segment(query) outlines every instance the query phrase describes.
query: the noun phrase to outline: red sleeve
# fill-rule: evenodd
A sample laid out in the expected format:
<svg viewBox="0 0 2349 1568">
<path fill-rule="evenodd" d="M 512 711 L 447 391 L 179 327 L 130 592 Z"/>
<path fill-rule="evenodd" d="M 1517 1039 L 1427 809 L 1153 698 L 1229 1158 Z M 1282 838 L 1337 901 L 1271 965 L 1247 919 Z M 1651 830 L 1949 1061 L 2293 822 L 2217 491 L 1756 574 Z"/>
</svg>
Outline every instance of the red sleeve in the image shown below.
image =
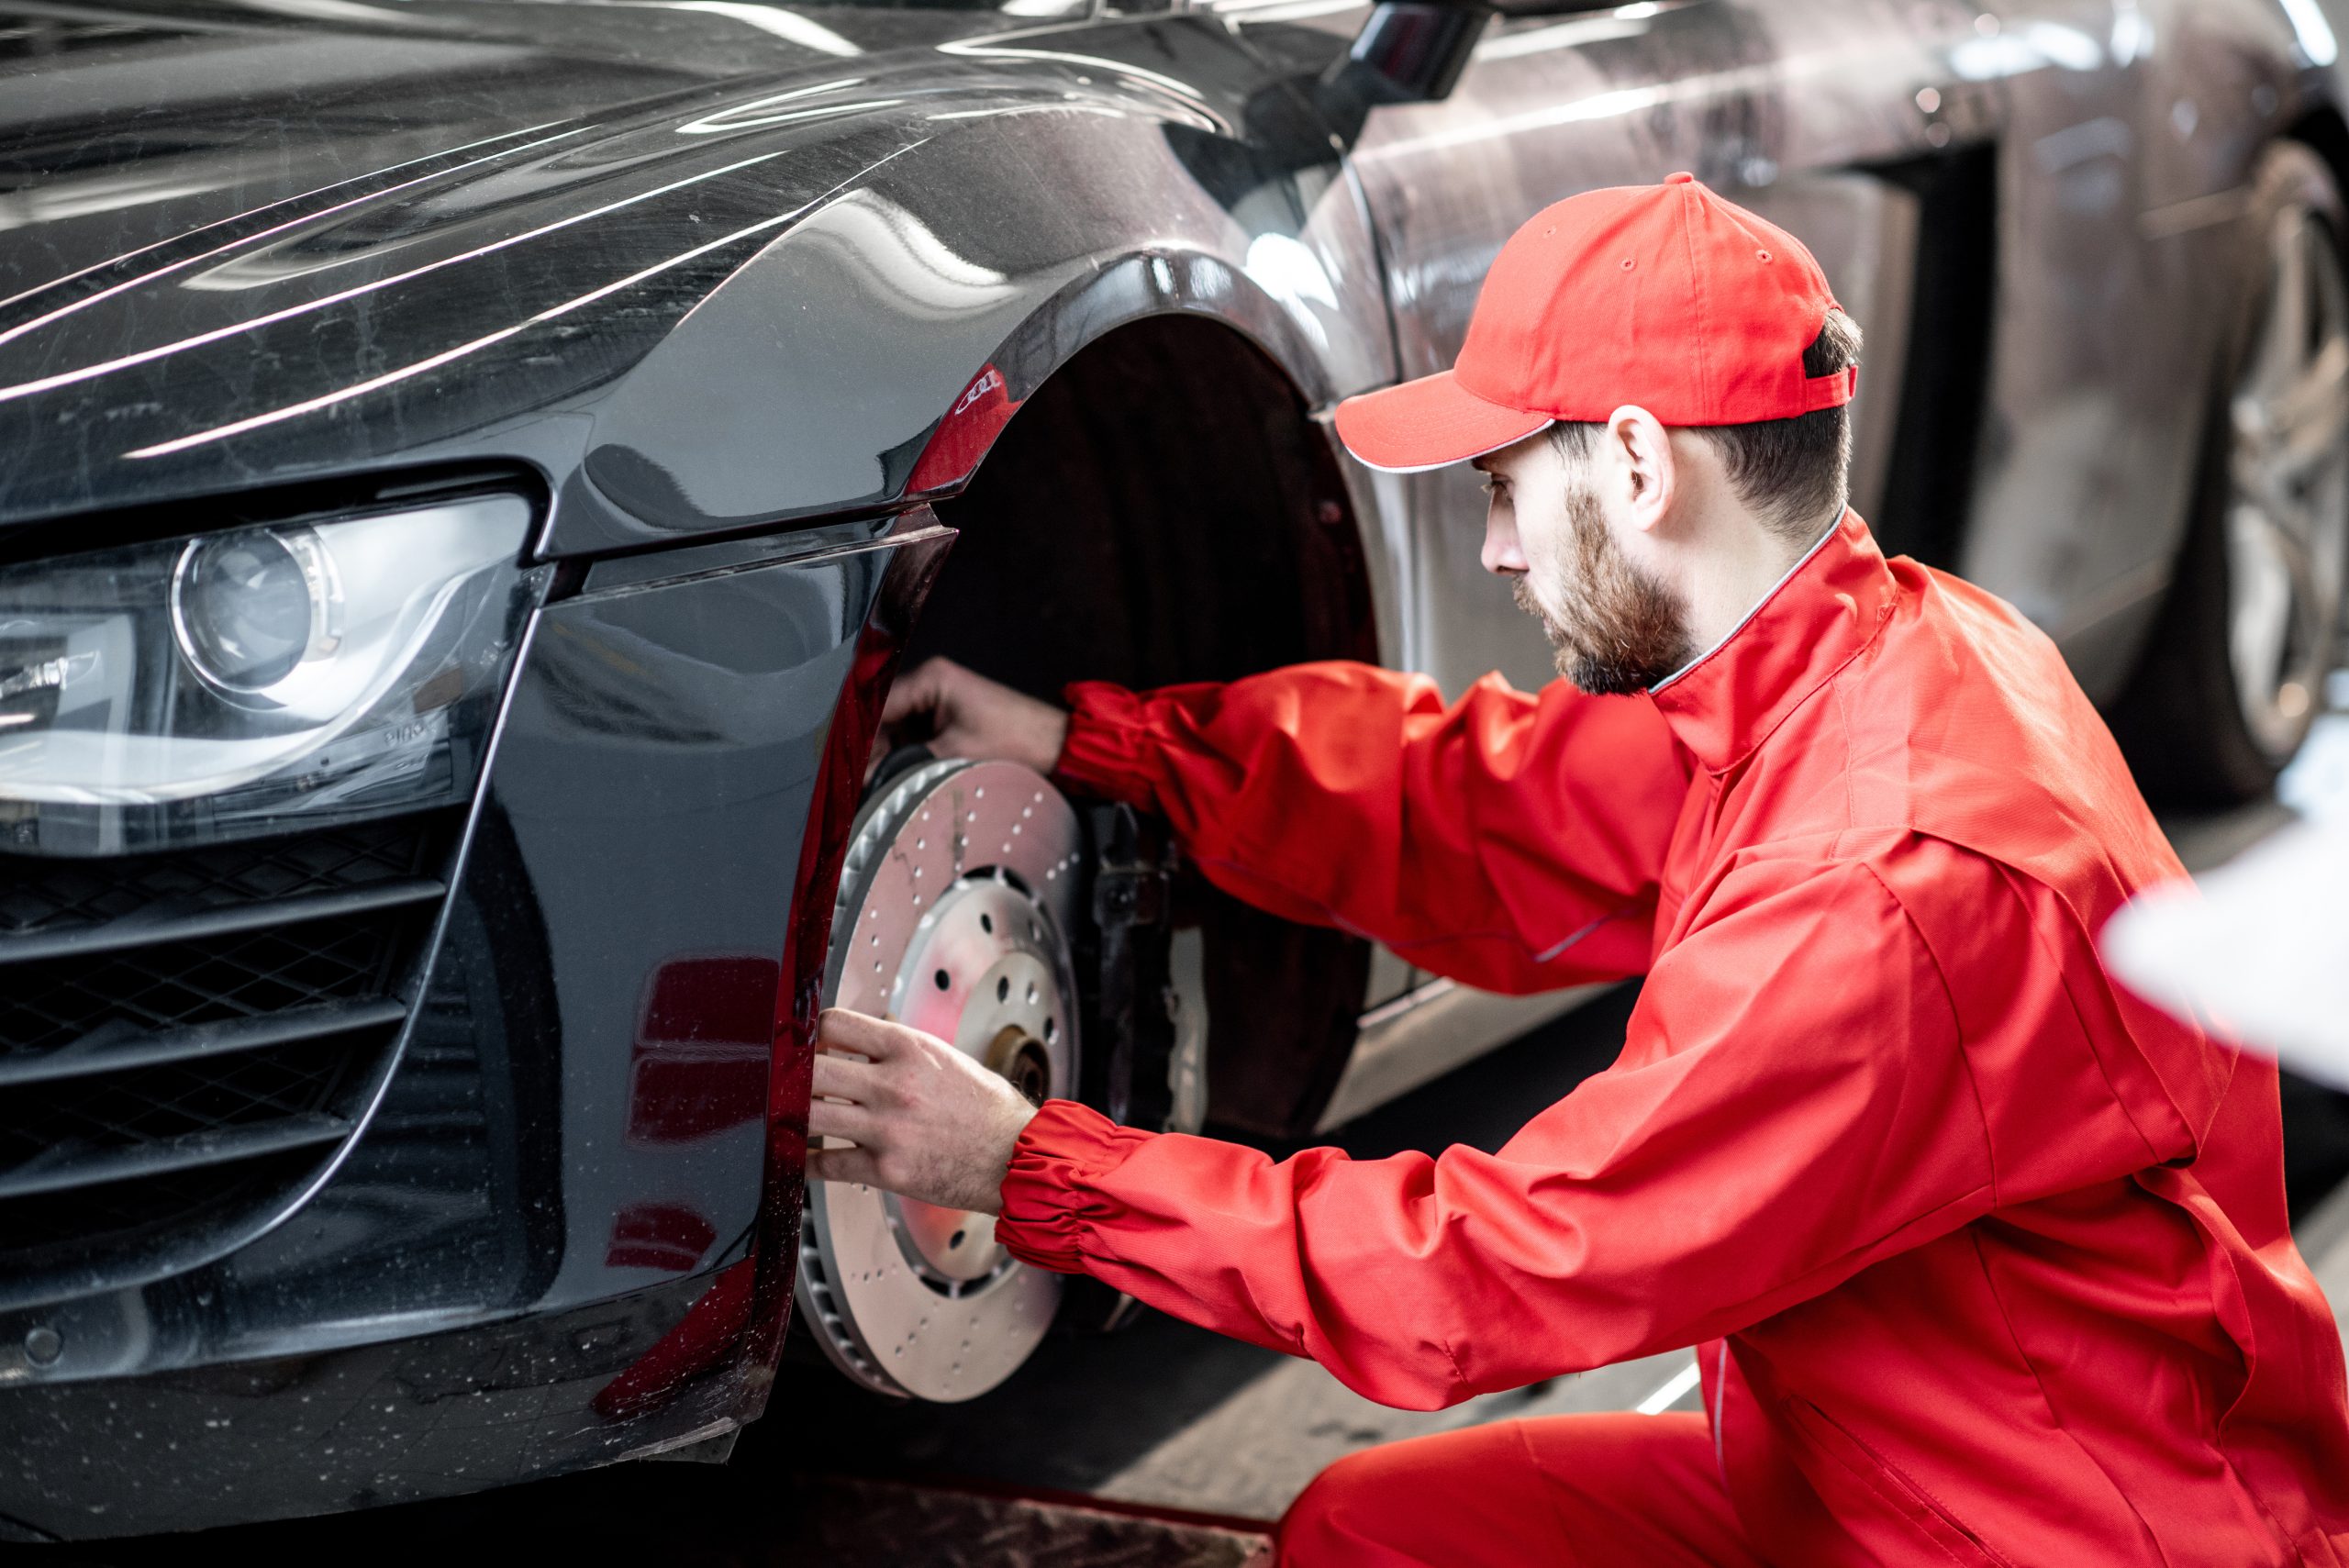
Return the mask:
<svg viewBox="0 0 2349 1568">
<path fill-rule="evenodd" d="M 1082 1106 L 1051 1101 L 1019 1139 L 996 1231 L 1016 1255 L 1044 1267 L 1088 1273 L 1180 1318 L 1321 1362 L 1358 1393 L 1419 1409 L 1729 1333 L 1829 1288 L 1868 1264 L 1976 1218 L 1992 1204 L 1987 1143 L 1947 993 L 1904 910 L 1865 865 L 1795 867 L 1778 862 L 1737 872 L 1712 902 L 1724 910 L 1665 955 L 1648 980 L 1618 1063 L 1537 1117 L 1495 1154 L 1463 1147 L 1361 1162 L 1325 1148 L 1276 1162 L 1240 1145 L 1117 1127 Z"/>
<path fill-rule="evenodd" d="M 1561 681 L 1530 695 L 1488 676 L 1447 708 L 1431 681 L 1357 663 L 1328 662 L 1283 669 L 1227 684 L 1181 685 L 1142 695 L 1097 682 L 1069 687 L 1074 719 L 1058 771 L 1070 783 L 1163 813 L 1205 875 L 1233 895 L 1290 919 L 1340 927 L 1379 940 L 1420 967 L 1487 989 L 1520 994 L 1642 973 L 1649 959 L 1656 884 L 1691 770 L 1653 705 L 1636 697 L 1590 697 Z"/>
</svg>

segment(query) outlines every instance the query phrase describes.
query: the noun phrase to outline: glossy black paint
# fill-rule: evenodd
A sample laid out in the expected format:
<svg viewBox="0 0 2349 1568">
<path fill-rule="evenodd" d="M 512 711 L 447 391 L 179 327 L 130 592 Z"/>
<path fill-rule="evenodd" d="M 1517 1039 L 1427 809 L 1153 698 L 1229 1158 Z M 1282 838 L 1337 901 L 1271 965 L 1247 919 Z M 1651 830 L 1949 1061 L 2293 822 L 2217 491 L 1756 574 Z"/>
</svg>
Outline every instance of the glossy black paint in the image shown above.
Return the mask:
<svg viewBox="0 0 2349 1568">
<path fill-rule="evenodd" d="M 191 496 L 386 463 L 498 458 L 534 465 L 558 485 L 554 552 L 637 545 L 898 501 L 940 415 L 985 362 L 1025 365 L 1119 318 L 1246 292 L 1240 280 L 1102 276 L 1075 190 L 1021 211 L 1001 199 L 1022 116 L 1099 117 L 1231 206 L 1336 155 L 1298 99 L 1230 31 L 1201 17 L 1017 31 L 994 11 L 814 9 L 797 25 L 832 41 L 826 50 L 699 12 L 457 3 L 296 23 L 229 5 L 138 11 L 139 27 L 56 55 L 0 61 L 0 146 L 29 221 L 0 240 L 0 523 Z M 1261 307 L 1253 313 L 1299 366 L 1312 359 L 1297 330 Z"/>
</svg>

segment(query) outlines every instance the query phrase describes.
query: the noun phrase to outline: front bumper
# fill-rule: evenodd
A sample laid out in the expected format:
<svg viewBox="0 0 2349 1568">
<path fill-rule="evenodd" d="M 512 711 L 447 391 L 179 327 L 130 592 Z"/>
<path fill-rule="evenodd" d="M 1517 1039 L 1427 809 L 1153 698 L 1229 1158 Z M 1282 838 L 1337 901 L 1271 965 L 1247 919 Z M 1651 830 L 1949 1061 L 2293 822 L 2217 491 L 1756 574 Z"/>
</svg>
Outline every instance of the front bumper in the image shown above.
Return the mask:
<svg viewBox="0 0 2349 1568">
<path fill-rule="evenodd" d="M 888 533 L 886 522 L 606 563 L 534 623 L 381 1094 L 316 1191 L 262 1235 L 165 1277 L 0 1313 L 0 1528 L 23 1538 L 84 1538 L 193 1528 L 452 1494 L 626 1456 L 760 1411 L 792 1282 L 813 989 L 792 953 L 822 951 L 821 932 L 795 929 L 795 891 L 828 884 L 855 788 L 838 786 L 842 757 L 861 762 L 878 675 L 945 539 Z"/>
</svg>

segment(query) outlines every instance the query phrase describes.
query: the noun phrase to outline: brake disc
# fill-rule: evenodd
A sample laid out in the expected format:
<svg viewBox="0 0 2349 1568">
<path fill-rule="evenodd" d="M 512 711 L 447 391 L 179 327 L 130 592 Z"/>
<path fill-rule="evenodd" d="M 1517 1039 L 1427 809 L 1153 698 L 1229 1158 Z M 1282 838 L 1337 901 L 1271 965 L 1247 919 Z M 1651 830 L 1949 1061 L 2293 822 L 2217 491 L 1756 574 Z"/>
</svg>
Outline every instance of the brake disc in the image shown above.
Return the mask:
<svg viewBox="0 0 2349 1568">
<path fill-rule="evenodd" d="M 1013 763 L 945 761 L 916 768 L 863 807 L 843 864 L 826 973 L 830 1005 L 894 1018 L 940 1038 L 1002 1073 L 1032 1099 L 1074 1095 L 1078 1079 L 1077 992 L 1067 938 L 1077 915 L 1079 831 L 1074 810 L 1040 774 Z M 1061 1276 L 1020 1264 L 995 1240 L 993 1216 L 933 1207 L 855 1183 L 810 1183 L 796 1290 L 801 1317 L 832 1361 L 855 1381 L 879 1392 L 935 1401 L 966 1400 L 997 1385 L 1028 1358 L 1051 1324 L 1061 1296 Z"/>
</svg>

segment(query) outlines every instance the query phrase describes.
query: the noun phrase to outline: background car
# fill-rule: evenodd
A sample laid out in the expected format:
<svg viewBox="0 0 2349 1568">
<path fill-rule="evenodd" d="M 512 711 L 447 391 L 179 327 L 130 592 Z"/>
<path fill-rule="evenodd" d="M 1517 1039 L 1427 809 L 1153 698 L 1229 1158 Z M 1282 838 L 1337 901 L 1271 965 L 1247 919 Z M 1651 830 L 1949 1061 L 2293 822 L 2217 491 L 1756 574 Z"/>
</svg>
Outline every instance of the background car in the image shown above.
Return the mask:
<svg viewBox="0 0 2349 1568">
<path fill-rule="evenodd" d="M 1573 1002 L 1473 993 L 1339 931 L 1275 920 L 1182 877 L 1144 820 L 1061 798 L 1041 780 L 905 759 L 866 788 L 878 705 L 900 660 L 941 652 L 1041 694 L 1075 676 L 1153 685 L 1342 656 L 1428 672 L 1452 692 L 1487 670 L 1542 681 L 1548 651 L 1475 562 L 1482 498 L 1464 472 L 1376 476 L 1341 459 L 1327 427 L 1338 398 L 1450 363 L 1489 257 L 1526 214 L 1575 190 L 1687 170 L 1805 237 L 1866 334 L 1854 498 L 1891 548 L 1964 572 L 2046 627 L 2155 784 L 2179 799 L 2259 792 L 2306 734 L 2337 617 L 2349 497 L 2341 183 L 2349 155 L 2323 21 L 2305 0 L 1646 0 L 1603 9 L 1292 1 L 914 7 L 440 0 L 0 5 L 0 1529 L 28 1539 L 126 1534 L 438 1496 L 628 1457 L 718 1447 L 764 1408 L 795 1296 L 806 1341 L 876 1390 L 962 1398 L 1006 1374 L 1055 1311 L 1105 1310 L 1004 1261 L 961 1218 L 801 1182 L 811 1021 L 827 994 L 924 1001 L 974 1052 L 1142 1120 L 1291 1138 L 1344 1120 Z"/>
</svg>

